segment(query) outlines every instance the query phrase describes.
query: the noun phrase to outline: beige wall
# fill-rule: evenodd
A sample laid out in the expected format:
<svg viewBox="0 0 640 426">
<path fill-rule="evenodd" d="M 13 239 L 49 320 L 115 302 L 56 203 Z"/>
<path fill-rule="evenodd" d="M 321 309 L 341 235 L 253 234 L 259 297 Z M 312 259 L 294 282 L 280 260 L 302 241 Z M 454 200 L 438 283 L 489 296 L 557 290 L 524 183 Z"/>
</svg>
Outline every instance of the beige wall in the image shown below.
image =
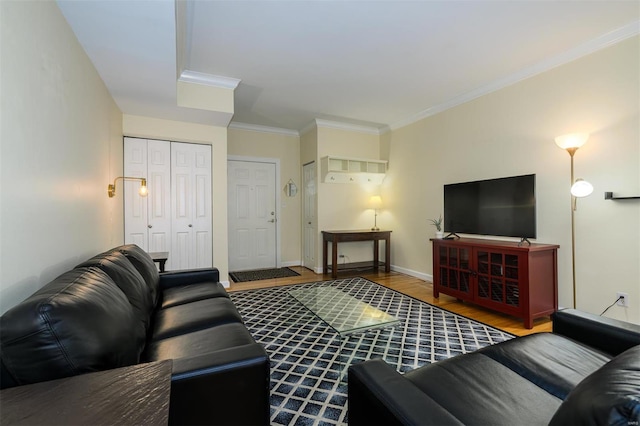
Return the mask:
<svg viewBox="0 0 640 426">
<path fill-rule="evenodd" d="M 326 183 L 322 182 L 321 159 L 326 156 L 340 156 L 350 158 L 379 159 L 380 151 L 379 136 L 374 134 L 324 127 L 317 128 L 318 187 L 318 230 L 369 229 L 374 225 L 374 211 L 369 208 L 368 203 L 371 196 L 380 194 L 380 186 L 372 184 L 356 184 L 346 183 L 342 184 Z M 339 261 L 348 263 L 372 260 L 372 242 L 344 243 L 339 246 L 339 254 L 343 254 L 345 258 Z M 379 212 L 377 224 L 384 230 L 387 226 L 387 211 L 384 206 Z M 322 267 L 322 240 L 319 232 L 318 237 L 318 246 L 317 267 Z"/>
<path fill-rule="evenodd" d="M 252 131 L 230 128 L 228 132 L 228 155 L 279 159 L 280 163 L 280 208 L 277 212 L 280 226 L 281 263 L 289 266 L 301 264 L 301 200 L 302 196 L 300 150 L 300 137 L 290 135 Z M 290 178 L 300 190 L 295 197 L 286 197 L 284 187 Z"/>
<path fill-rule="evenodd" d="M 623 42 L 488 95 L 391 132 L 388 175 L 383 185 L 382 196 L 390 212 L 387 219 L 394 232 L 392 262 L 401 270 L 427 275 L 432 273 L 431 247 L 429 241 L 435 231 L 428 221 L 443 212 L 443 184 L 530 173 L 537 173 L 537 210 L 538 242 L 559 244 L 559 305 L 572 306 L 570 198 L 570 156 L 555 145 L 553 137 L 572 132 L 590 132 L 592 137 L 575 155 L 575 175 L 591 182 L 595 189 L 590 197 L 579 200 L 576 216 L 577 307 L 598 314 L 614 301 L 617 291 L 628 292 L 631 304 L 629 308 L 613 307 L 606 315 L 640 323 L 640 204 L 636 201 L 606 201 L 602 195 L 606 191 L 627 195 L 640 195 L 640 157 L 639 112 L 640 76 L 639 37 Z"/>
<path fill-rule="evenodd" d="M 123 116 L 123 133 L 127 136 L 185 142 L 210 144 L 212 148 L 212 181 L 213 195 L 212 199 L 213 223 L 213 265 L 219 269 L 221 283 L 228 285 L 228 246 L 227 223 L 227 129 L 222 127 L 128 115 Z"/>
<path fill-rule="evenodd" d="M 528 173 L 537 173 L 538 242 L 560 244 L 559 287 L 560 306 L 571 306 L 571 242 L 569 200 L 569 157 L 552 142 L 555 136 L 574 131 L 590 131 L 591 139 L 576 155 L 576 177 L 583 177 L 595 185 L 593 196 L 579 200 L 576 221 L 578 308 L 597 314 L 614 301 L 617 290 L 630 294 L 630 308 L 613 307 L 607 315 L 640 323 L 640 202 L 603 200 L 604 190 L 623 195 L 640 195 L 639 42 L 638 36 L 517 84 L 380 136 L 321 127 L 314 128 L 300 137 L 299 159 L 289 159 L 289 152 L 282 153 L 283 180 L 297 172 L 299 188 L 301 164 L 318 160 L 319 229 L 371 227 L 373 213 L 365 207 L 369 195 L 380 190 L 385 205 L 378 218 L 379 227 L 393 229 L 392 263 L 399 270 L 426 277 L 432 273 L 430 239 L 435 230 L 427 221 L 442 213 L 442 186 L 448 183 Z M 122 135 L 211 144 L 213 148 L 214 260 L 223 281 L 228 279 L 226 174 L 227 128 L 132 116 L 123 117 L 54 2 L 1 1 L 0 6 L 1 113 L 0 144 L 0 313 L 5 311 L 63 272 L 91 255 L 123 242 L 122 199 L 106 197 L 106 185 L 122 173 Z M 389 172 L 380 189 L 321 183 L 320 158 L 326 155 L 389 159 Z M 237 155 L 279 157 L 251 141 L 246 131 L 230 130 L 230 151 Z M 351 261 L 369 258 L 367 246 L 345 245 L 343 251 Z M 285 257 L 300 255 L 300 225 L 282 236 L 295 247 Z M 284 137 L 259 136 L 283 149 L 293 143 Z M 294 217 L 302 197 L 287 206 L 286 217 Z M 320 241 L 316 261 L 321 262 Z"/>
<path fill-rule="evenodd" d="M 63 272 L 89 257 L 121 243 L 123 231 L 121 198 L 108 199 L 105 188 L 122 170 L 122 115 L 55 3 L 51 1 L 30 2 L 2 1 L 0 5 L 1 104 L 0 201 L 0 311 L 5 311 Z"/>
</svg>

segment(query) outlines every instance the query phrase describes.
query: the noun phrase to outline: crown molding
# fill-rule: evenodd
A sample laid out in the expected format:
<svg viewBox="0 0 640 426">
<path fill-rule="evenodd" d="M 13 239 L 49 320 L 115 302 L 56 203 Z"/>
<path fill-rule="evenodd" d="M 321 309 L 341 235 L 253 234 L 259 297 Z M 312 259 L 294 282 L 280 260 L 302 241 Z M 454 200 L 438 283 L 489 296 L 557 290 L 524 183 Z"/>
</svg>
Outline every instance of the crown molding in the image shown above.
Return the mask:
<svg viewBox="0 0 640 426">
<path fill-rule="evenodd" d="M 258 125 L 232 121 L 228 127 L 234 129 L 250 131 L 264 133 L 277 134 L 281 135 L 299 137 L 300 135 L 299 131 L 282 128 Z"/>
<path fill-rule="evenodd" d="M 359 125 L 341 122 L 321 119 L 315 119 L 315 125 L 319 128 L 329 128 L 341 130 L 351 131 L 361 133 L 376 135 L 380 135 L 380 130 L 375 127 Z M 305 126 L 305 130 L 307 129 Z"/>
<path fill-rule="evenodd" d="M 235 89 L 241 81 L 240 79 L 214 75 L 188 70 L 184 70 L 180 75 L 178 81 L 182 82 L 200 84 L 220 88 L 231 89 Z"/>
<path fill-rule="evenodd" d="M 477 98 L 499 90 L 524 80 L 598 51 L 640 34 L 640 21 L 635 21 L 622 27 L 604 34 L 567 51 L 544 60 L 532 66 L 476 89 L 429 108 L 398 122 L 389 125 L 391 131 L 411 124 Z"/>
</svg>

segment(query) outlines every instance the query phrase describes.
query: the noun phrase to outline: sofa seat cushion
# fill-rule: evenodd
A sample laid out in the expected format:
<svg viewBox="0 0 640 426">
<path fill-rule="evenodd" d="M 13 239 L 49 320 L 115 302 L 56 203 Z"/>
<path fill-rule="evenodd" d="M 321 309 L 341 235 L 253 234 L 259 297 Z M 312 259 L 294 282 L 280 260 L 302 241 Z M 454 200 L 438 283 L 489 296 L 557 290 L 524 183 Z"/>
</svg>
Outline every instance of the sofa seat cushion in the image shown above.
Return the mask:
<svg viewBox="0 0 640 426">
<path fill-rule="evenodd" d="M 586 378 L 572 390 L 555 414 L 551 421 L 551 426 L 572 424 L 593 425 L 640 425 L 640 345 L 627 350 Z"/>
<path fill-rule="evenodd" d="M 476 353 L 472 353 L 444 360 L 406 373 L 405 377 L 464 424 L 471 425 L 502 425 L 525 424 L 530 425 L 547 424 L 562 401 L 522 377 L 503 365 L 484 355 Z"/>
<path fill-rule="evenodd" d="M 129 244 L 114 248 L 110 251 L 118 251 L 125 255 L 127 258 L 138 271 L 149 287 L 154 305 L 157 305 L 159 297 L 159 272 L 150 255 L 138 246 L 134 244 Z"/>
<path fill-rule="evenodd" d="M 0 319 L 0 332 L 2 362 L 16 383 L 21 385 L 136 364 L 144 347 L 146 334 L 143 325 L 137 319 L 132 306 L 124 294 L 104 271 L 92 267 L 74 269 L 65 273 L 43 287 L 23 302 L 6 312 Z"/>
<path fill-rule="evenodd" d="M 196 331 L 152 342 L 148 346 L 143 356 L 148 362 L 167 359 L 174 359 L 194 357 L 234 347 L 255 343 L 255 341 L 243 324 L 239 323 L 228 323 L 219 325 Z"/>
<path fill-rule="evenodd" d="M 537 385 L 558 398 L 564 400 L 571 390 L 586 377 L 607 363 L 612 357 L 559 335 L 548 333 L 539 333 L 510 340 L 497 345 L 488 346 L 480 350 L 479 352 L 506 366 L 521 376 Z"/>
<path fill-rule="evenodd" d="M 229 298 L 228 294 L 220 282 L 203 282 L 189 285 L 167 288 L 163 290 L 162 297 L 161 308 L 163 309 L 201 300 L 220 297 Z"/>
<path fill-rule="evenodd" d="M 127 297 L 140 321 L 144 324 L 146 329 L 149 325 L 151 313 L 155 307 L 150 290 L 143 278 L 137 270 L 126 257 L 124 254 L 116 251 L 111 251 L 97 255 L 90 259 L 82 263 L 75 268 L 95 266 L 105 272 L 123 292 Z"/>
<path fill-rule="evenodd" d="M 154 326 L 151 338 L 152 341 L 163 339 L 190 332 L 216 325 L 235 322 L 242 324 L 242 319 L 235 306 L 230 299 L 219 297 L 220 298 L 207 299 L 163 309 L 157 310 L 154 320 Z"/>
</svg>

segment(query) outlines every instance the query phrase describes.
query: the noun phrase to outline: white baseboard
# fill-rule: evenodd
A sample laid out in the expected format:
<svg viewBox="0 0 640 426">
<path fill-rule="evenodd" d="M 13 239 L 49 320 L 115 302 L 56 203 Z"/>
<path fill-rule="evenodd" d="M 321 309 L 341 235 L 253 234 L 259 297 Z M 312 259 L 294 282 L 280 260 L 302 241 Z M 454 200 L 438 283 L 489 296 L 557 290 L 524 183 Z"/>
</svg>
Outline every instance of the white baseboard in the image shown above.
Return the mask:
<svg viewBox="0 0 640 426">
<path fill-rule="evenodd" d="M 402 273 L 406 275 L 412 276 L 429 282 L 433 282 L 433 277 L 431 274 L 427 274 L 420 272 L 401 267 L 400 267 L 396 265 L 391 265 L 391 270 Z"/>
<path fill-rule="evenodd" d="M 301 266 L 301 262 L 300 260 L 296 260 L 294 261 L 283 261 L 279 264 L 281 264 L 281 267 L 300 266 Z"/>
<path fill-rule="evenodd" d="M 221 285 L 222 284 L 224 288 L 230 288 L 230 281 L 221 281 Z"/>
</svg>

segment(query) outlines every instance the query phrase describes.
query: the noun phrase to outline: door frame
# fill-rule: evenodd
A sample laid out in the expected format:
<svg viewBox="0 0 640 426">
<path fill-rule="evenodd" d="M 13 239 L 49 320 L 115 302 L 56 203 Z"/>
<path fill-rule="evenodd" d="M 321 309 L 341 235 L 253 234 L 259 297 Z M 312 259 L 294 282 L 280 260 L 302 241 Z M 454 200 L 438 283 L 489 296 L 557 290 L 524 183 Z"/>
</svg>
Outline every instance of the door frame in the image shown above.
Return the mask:
<svg viewBox="0 0 640 426">
<path fill-rule="evenodd" d="M 318 187 L 318 161 L 312 160 L 302 165 L 302 180 L 301 184 L 302 188 L 301 192 L 302 194 L 301 224 L 302 228 L 302 254 L 301 265 L 317 274 L 322 274 L 322 268 L 318 266 L 318 218 L 317 211 L 318 213 L 317 199 L 318 195 L 317 191 Z M 315 169 L 314 178 L 316 188 L 315 217 L 315 238 L 312 245 L 314 262 L 312 266 L 305 263 L 305 251 L 309 243 L 307 240 L 306 227 L 305 223 L 306 219 L 304 215 L 307 208 L 306 203 L 307 199 L 306 194 L 307 187 L 305 177 L 305 167 L 313 164 Z"/>
<path fill-rule="evenodd" d="M 281 229 L 280 225 L 281 201 L 281 193 L 280 162 L 280 158 L 261 157 L 234 155 L 227 155 L 227 161 L 237 161 L 261 163 L 275 164 L 275 194 L 276 228 L 275 232 L 276 246 L 276 267 L 279 268 L 282 266 L 281 261 Z M 228 179 L 227 181 L 227 192 L 229 188 Z M 228 230 L 228 218 L 227 220 L 227 232 Z"/>
</svg>

